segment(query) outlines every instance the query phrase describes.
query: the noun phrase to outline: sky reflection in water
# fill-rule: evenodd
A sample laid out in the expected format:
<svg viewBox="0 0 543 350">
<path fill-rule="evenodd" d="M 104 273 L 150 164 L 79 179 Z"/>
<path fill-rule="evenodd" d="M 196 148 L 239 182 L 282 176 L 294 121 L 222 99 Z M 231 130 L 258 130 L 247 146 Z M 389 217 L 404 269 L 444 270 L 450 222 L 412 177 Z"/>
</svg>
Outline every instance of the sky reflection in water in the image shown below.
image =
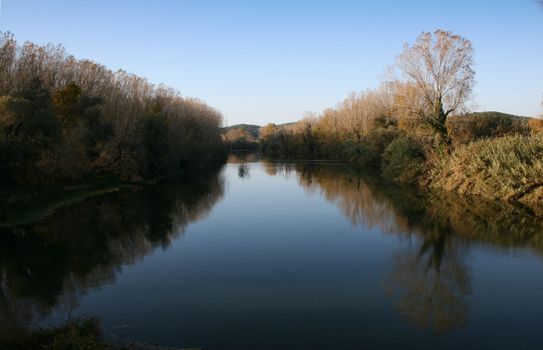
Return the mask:
<svg viewBox="0 0 543 350">
<path fill-rule="evenodd" d="M 221 170 L 189 185 L 170 185 L 130 191 L 91 200 L 68 208 L 39 224 L 3 229 L 0 266 L 4 275 L 0 307 L 0 325 L 5 328 L 17 320 L 18 324 L 53 322 L 81 315 L 100 315 L 106 333 L 120 339 L 137 340 L 160 345 L 214 349 L 272 349 L 276 348 L 325 349 L 392 348 L 411 344 L 413 348 L 538 347 L 541 343 L 539 320 L 543 314 L 543 223 L 518 208 L 461 197 L 429 195 L 382 183 L 370 177 L 360 177 L 341 165 L 284 164 L 234 159 Z"/>
</svg>

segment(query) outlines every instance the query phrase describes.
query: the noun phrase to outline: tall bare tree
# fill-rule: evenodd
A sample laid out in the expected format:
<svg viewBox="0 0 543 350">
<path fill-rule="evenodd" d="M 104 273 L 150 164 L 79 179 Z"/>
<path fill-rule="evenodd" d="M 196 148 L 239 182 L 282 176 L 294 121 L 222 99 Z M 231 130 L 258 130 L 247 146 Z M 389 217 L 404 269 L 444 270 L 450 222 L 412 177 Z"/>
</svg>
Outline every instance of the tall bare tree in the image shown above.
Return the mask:
<svg viewBox="0 0 543 350">
<path fill-rule="evenodd" d="M 412 84 L 417 94 L 424 102 L 425 108 L 419 110 L 420 116 L 447 140 L 447 131 L 445 124 L 447 117 L 452 113 L 459 112 L 470 98 L 475 83 L 473 67 L 473 47 L 471 41 L 449 31 L 438 30 L 433 33 L 425 32 L 420 35 L 412 46 L 406 44 L 403 51 L 397 58 L 397 65 L 405 75 L 408 83 Z"/>
</svg>

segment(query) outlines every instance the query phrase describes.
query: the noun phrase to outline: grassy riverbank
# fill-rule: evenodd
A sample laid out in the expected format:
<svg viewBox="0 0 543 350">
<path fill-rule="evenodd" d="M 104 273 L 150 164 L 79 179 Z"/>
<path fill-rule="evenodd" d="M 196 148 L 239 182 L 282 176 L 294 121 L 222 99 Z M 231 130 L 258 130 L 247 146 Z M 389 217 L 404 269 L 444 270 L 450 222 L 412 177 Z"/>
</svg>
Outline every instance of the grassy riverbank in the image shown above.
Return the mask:
<svg viewBox="0 0 543 350">
<path fill-rule="evenodd" d="M 455 149 L 450 156 L 440 159 L 434 166 L 429 168 L 425 179 L 431 187 L 448 191 L 479 196 L 490 199 L 521 203 L 530 207 L 539 215 L 543 215 L 542 205 L 543 195 L 543 135 L 527 136 L 516 135 L 500 138 L 494 138 L 476 141 Z"/>
</svg>

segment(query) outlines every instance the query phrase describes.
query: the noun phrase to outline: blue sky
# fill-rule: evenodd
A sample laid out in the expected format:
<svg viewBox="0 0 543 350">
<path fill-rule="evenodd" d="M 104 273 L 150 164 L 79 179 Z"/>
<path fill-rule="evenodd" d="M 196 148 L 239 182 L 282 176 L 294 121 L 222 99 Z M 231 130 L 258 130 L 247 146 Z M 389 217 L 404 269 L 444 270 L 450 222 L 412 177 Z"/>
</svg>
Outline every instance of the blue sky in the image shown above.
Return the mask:
<svg viewBox="0 0 543 350">
<path fill-rule="evenodd" d="M 201 98 L 222 112 L 228 124 L 245 123 L 287 122 L 298 119 L 307 111 L 318 112 L 337 103 L 352 91 L 359 91 L 378 86 L 385 68 L 393 63 L 405 42 L 413 42 L 419 33 L 440 28 L 453 31 L 473 41 L 475 49 L 476 75 L 475 101 L 479 110 L 494 110 L 523 115 L 534 115 L 542 112 L 540 103 L 543 99 L 543 5 L 536 0 L 379 1 L 255 0 L 251 1 L 97 0 L 1 0 L 0 30 L 13 32 L 19 41 L 62 43 L 75 57 L 92 59 L 114 69 L 123 69 L 178 89 L 185 96 Z"/>
</svg>

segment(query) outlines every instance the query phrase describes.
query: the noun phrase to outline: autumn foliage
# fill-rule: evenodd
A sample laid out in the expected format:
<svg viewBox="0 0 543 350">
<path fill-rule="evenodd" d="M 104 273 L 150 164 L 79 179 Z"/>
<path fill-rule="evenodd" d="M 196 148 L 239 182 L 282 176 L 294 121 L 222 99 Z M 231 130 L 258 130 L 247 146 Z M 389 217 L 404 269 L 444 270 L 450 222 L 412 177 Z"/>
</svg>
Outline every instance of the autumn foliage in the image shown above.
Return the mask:
<svg viewBox="0 0 543 350">
<path fill-rule="evenodd" d="M 40 46 L 29 42 L 19 46 L 11 34 L 5 33 L 0 35 L 0 173 L 4 180 L 22 183 L 82 183 L 100 177 L 132 182 L 182 174 L 224 160 L 224 151 L 220 137 L 222 122 L 221 114 L 200 100 L 181 97 L 177 91 L 161 85 L 155 86 L 143 78 L 121 71 L 114 72 L 99 64 L 89 60 L 79 60 L 66 53 L 62 47 L 53 45 Z"/>
<path fill-rule="evenodd" d="M 539 119 L 515 116 L 497 112 L 469 113 L 469 103 L 474 84 L 473 47 L 469 40 L 450 32 L 439 30 L 433 33 L 422 33 L 412 45 L 406 44 L 402 53 L 397 57 L 396 74 L 382 82 L 378 88 L 360 93 L 353 93 L 335 107 L 324 110 L 321 114 L 286 126 L 266 125 L 261 131 L 261 146 L 264 153 L 276 157 L 296 159 L 322 159 L 346 162 L 358 168 L 374 169 L 390 180 L 399 182 L 417 184 L 495 199 L 541 201 L 543 185 L 540 162 L 542 146 L 540 134 L 543 129 L 543 122 Z"/>
</svg>

